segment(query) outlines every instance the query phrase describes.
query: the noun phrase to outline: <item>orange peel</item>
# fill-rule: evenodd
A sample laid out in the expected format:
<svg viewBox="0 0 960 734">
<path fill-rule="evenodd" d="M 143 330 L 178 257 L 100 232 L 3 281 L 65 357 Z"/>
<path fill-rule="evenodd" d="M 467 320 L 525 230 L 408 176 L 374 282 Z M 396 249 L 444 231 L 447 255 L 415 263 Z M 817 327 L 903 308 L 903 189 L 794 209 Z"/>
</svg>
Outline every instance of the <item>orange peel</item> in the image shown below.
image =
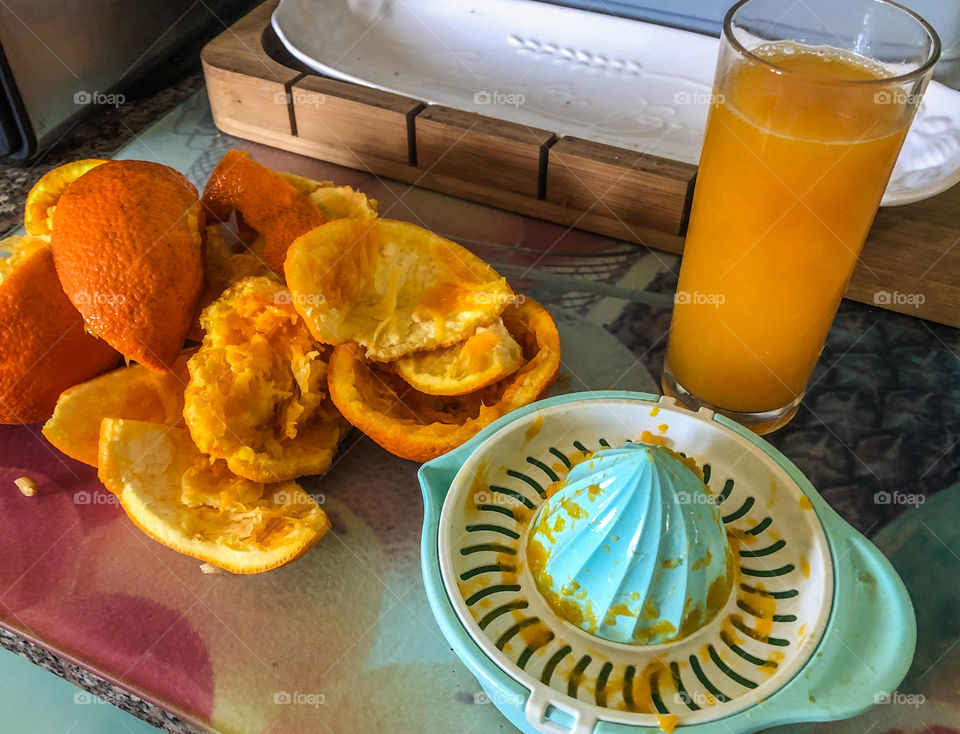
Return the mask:
<svg viewBox="0 0 960 734">
<path fill-rule="evenodd" d="M 182 425 L 183 395 L 188 379 L 187 360 L 193 352 L 187 350 L 175 361 L 169 373 L 157 373 L 141 365 L 134 364 L 116 369 L 70 388 L 60 394 L 52 415 L 43 426 L 42 433 L 52 445 L 68 456 L 92 466 L 97 466 L 100 429 L 103 418 L 123 418 L 173 426 Z"/>
<path fill-rule="evenodd" d="M 274 482 L 326 471 L 349 425 L 337 412 L 325 390 L 327 367 L 325 349 L 317 347 L 292 305 L 290 293 L 282 285 L 267 277 L 251 277 L 238 282 L 202 313 L 200 321 L 205 331 L 202 345 L 188 363 L 190 379 L 185 392 L 184 419 L 197 446 L 212 457 L 224 459 L 233 473 L 256 482 Z"/>
<path fill-rule="evenodd" d="M 62 193 L 54 211 L 51 244 L 57 271 L 65 293 L 84 318 L 86 328 L 116 348 L 124 356 L 157 371 L 167 371 L 180 352 L 195 314 L 203 279 L 202 242 L 203 211 L 195 188 L 182 174 L 167 166 L 147 161 L 122 160 L 106 162 L 86 172 Z"/>
<path fill-rule="evenodd" d="M 507 376 L 517 370 L 523 362 L 523 351 L 508 331 L 499 317 L 491 325 L 479 328 L 465 340 L 448 348 L 414 353 L 393 362 L 394 369 L 406 382 L 419 391 L 430 395 L 451 396 L 463 395 L 483 388 Z"/>
<path fill-rule="evenodd" d="M 428 461 L 462 444 L 490 423 L 511 411 L 546 396 L 556 377 L 560 361 L 560 344 L 557 330 L 550 313 L 530 298 L 505 310 L 502 317 L 507 330 L 522 347 L 525 363 L 511 375 L 481 390 L 458 397 L 433 396 L 414 390 L 388 367 L 363 360 L 352 346 L 342 345 L 335 348 L 330 363 L 328 382 L 333 403 L 350 422 L 391 453 L 415 461 Z"/>
<path fill-rule="evenodd" d="M 83 159 L 64 164 L 46 173 L 33 185 L 26 198 L 24 217 L 24 226 L 27 234 L 48 237 L 53 233 L 53 212 L 63 192 L 77 179 L 90 170 L 108 161 L 104 159 Z"/>
<path fill-rule="evenodd" d="M 120 356 L 109 345 L 86 332 L 82 316 L 73 306 L 61 287 L 50 249 L 35 238 L 3 240 L 2 249 L 12 254 L 0 262 L 0 366 L 0 424 L 32 423 L 50 418 L 60 392 L 115 366 Z"/>
<path fill-rule="evenodd" d="M 217 299 L 232 285 L 247 277 L 254 276 L 276 277 L 274 273 L 259 256 L 248 250 L 237 252 L 229 243 L 218 225 L 212 224 L 207 226 L 204 235 L 205 242 L 203 287 L 199 301 L 198 318 L 194 320 L 187 337 L 195 341 L 202 341 L 203 331 L 199 321 L 199 313 Z"/>
<path fill-rule="evenodd" d="M 346 185 L 339 186 L 329 181 L 315 181 L 295 174 L 280 172 L 279 175 L 305 194 L 313 205 L 321 211 L 327 222 L 343 218 L 353 218 L 366 219 L 378 217 L 379 206 L 377 201 Z"/>
<path fill-rule="evenodd" d="M 334 346 L 354 342 L 364 348 L 366 357 L 378 361 L 393 361 L 414 352 L 450 346 L 466 338 L 479 327 L 491 324 L 515 297 L 504 279 L 489 265 L 459 245 L 410 223 L 385 219 L 362 220 L 353 218 L 330 222 L 298 238 L 290 247 L 283 270 L 297 309 L 317 341 Z"/>
<path fill-rule="evenodd" d="M 265 243 L 262 256 L 267 265 L 277 272 L 281 272 L 288 247 L 297 237 L 325 222 L 323 215 L 298 188 L 275 172 L 253 161 L 248 154 L 231 149 L 223 157 L 209 178 L 203 193 L 203 202 L 209 214 L 223 222 L 235 211 L 241 215 L 245 223 L 264 237 Z"/>
<path fill-rule="evenodd" d="M 148 536 L 174 550 L 239 575 L 268 571 L 297 559 L 315 545 L 331 526 L 321 507 L 293 481 L 265 485 L 232 475 L 223 461 L 212 461 L 196 448 L 185 429 L 134 420 L 105 418 L 102 424 L 99 445 L 99 477 L 109 491 L 116 495 L 127 516 Z"/>
</svg>

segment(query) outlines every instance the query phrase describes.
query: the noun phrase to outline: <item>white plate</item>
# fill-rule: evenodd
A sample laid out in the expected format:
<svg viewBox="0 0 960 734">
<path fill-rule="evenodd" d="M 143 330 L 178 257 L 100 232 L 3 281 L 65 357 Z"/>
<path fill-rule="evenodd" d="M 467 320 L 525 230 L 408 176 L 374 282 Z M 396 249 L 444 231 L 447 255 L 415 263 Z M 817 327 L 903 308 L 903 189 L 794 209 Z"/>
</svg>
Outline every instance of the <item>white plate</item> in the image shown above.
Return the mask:
<svg viewBox="0 0 960 734">
<path fill-rule="evenodd" d="M 718 39 L 667 27 L 530 0 L 281 0 L 271 22 L 282 42 L 295 57 L 323 74 L 443 105 L 689 163 L 698 163 L 718 48 Z M 932 81 L 883 199 L 883 205 L 906 204 L 937 194 L 960 181 L 960 93 Z"/>
</svg>

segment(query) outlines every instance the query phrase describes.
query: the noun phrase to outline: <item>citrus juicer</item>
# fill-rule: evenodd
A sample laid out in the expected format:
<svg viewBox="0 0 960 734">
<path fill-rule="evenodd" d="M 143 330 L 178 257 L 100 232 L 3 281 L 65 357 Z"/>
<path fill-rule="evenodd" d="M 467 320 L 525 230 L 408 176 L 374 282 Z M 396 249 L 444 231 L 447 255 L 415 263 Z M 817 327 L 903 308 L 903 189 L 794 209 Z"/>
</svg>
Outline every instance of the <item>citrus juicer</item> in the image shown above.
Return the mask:
<svg viewBox="0 0 960 734">
<path fill-rule="evenodd" d="M 915 618 L 903 584 L 878 550 L 831 510 L 794 465 L 762 438 L 705 408 L 696 413 L 678 407 L 672 399 L 641 393 L 609 391 L 567 395 L 541 401 L 505 416 L 459 448 L 422 466 L 419 474 L 426 506 L 421 555 L 428 600 L 445 636 L 500 711 L 522 731 L 578 734 L 685 728 L 692 732 L 744 732 L 790 722 L 834 720 L 857 714 L 894 689 L 909 669 L 916 640 Z"/>
<path fill-rule="evenodd" d="M 681 638 L 714 616 L 729 594 L 732 578 L 731 553 L 720 513 L 697 465 L 661 446 L 630 442 L 619 448 L 601 449 L 571 468 L 562 485 L 540 505 L 527 529 L 525 555 L 532 577 L 546 600 L 560 616 L 589 633 L 613 642 L 655 644 Z"/>
</svg>

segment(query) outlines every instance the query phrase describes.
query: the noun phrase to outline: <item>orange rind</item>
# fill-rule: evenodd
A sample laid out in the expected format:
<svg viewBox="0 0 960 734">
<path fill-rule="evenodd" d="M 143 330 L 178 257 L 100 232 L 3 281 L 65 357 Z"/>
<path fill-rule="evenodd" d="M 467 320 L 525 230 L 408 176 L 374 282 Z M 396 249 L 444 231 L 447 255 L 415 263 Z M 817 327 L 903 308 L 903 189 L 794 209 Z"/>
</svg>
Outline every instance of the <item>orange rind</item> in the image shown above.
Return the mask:
<svg viewBox="0 0 960 734">
<path fill-rule="evenodd" d="M 203 193 L 203 203 L 209 214 L 217 220 L 224 221 L 235 211 L 241 215 L 245 224 L 263 236 L 265 242 L 262 254 L 264 262 L 276 272 L 281 272 L 288 247 L 298 237 L 323 223 L 325 219 L 323 215 L 298 188 L 275 172 L 253 161 L 248 154 L 232 149 L 225 154 L 209 178 Z"/>
<path fill-rule="evenodd" d="M 204 267 L 203 287 L 200 298 L 198 313 L 215 301 L 232 285 L 247 277 L 258 276 L 276 277 L 274 273 L 259 256 L 248 250 L 236 251 L 229 243 L 218 225 L 213 224 L 206 227 L 205 234 Z M 187 337 L 200 342 L 204 332 L 196 318 Z"/>
<path fill-rule="evenodd" d="M 100 428 L 104 418 L 130 419 L 171 426 L 183 424 L 182 415 L 184 400 L 184 390 L 188 380 L 187 360 L 192 352 L 183 352 L 174 363 L 169 373 L 157 373 L 141 365 L 134 364 L 119 368 L 72 387 L 60 394 L 52 416 L 43 426 L 42 433 L 52 445 L 68 456 L 92 466 L 97 466 Z"/>
<path fill-rule="evenodd" d="M 315 545 L 331 526 L 319 505 L 293 481 L 265 485 L 232 475 L 223 461 L 212 461 L 198 450 L 185 429 L 140 421 L 108 418 L 102 422 L 99 446 L 99 477 L 108 490 L 115 494 L 129 519 L 147 535 L 173 550 L 237 574 L 252 574 L 271 570 L 297 559 Z"/>
<path fill-rule="evenodd" d="M 302 193 L 307 196 L 310 201 L 323 215 L 327 222 L 343 218 L 370 219 L 378 216 L 379 206 L 377 201 L 347 185 L 339 186 L 329 181 L 316 181 L 290 173 L 280 172 L 279 175 L 293 185 Z"/>
<path fill-rule="evenodd" d="M 393 363 L 396 372 L 409 384 L 417 390 L 430 395 L 447 396 L 463 395 L 483 388 L 506 377 L 518 369 L 523 364 L 523 354 L 520 346 L 507 331 L 502 319 L 498 319 L 489 326 L 480 327 L 465 340 L 447 348 L 423 352 L 416 352 Z"/>
<path fill-rule="evenodd" d="M 433 396 L 415 390 L 386 366 L 366 361 L 358 355 L 355 347 L 342 345 L 335 348 L 330 361 L 328 382 L 332 399 L 340 411 L 350 422 L 391 453 L 415 461 L 428 461 L 462 444 L 489 424 L 507 413 L 544 397 L 556 378 L 560 361 L 560 345 L 557 329 L 549 313 L 533 300 L 527 299 L 524 303 L 513 305 L 503 312 L 503 324 L 523 350 L 524 364 L 509 376 L 480 390 L 458 397 Z"/>
<path fill-rule="evenodd" d="M 188 363 L 190 378 L 185 394 L 184 418 L 196 445 L 211 457 L 224 459 L 233 473 L 256 482 L 272 482 L 325 472 L 350 425 L 341 417 L 327 396 L 325 349 L 316 345 L 291 303 L 291 293 L 269 277 L 246 278 L 229 289 L 200 315 L 205 333 L 201 347 Z"/>
<path fill-rule="evenodd" d="M 25 204 L 24 225 L 27 234 L 48 237 L 52 234 L 53 224 L 53 212 L 63 192 L 78 178 L 94 168 L 107 162 L 105 159 L 82 159 L 62 165 L 46 173 L 33 186 L 27 196 Z"/>
<path fill-rule="evenodd" d="M 390 362 L 415 352 L 447 347 L 463 340 L 479 327 L 491 324 L 515 297 L 503 278 L 493 268 L 461 246 L 410 223 L 384 219 L 363 220 L 352 218 L 330 222 L 298 238 L 290 247 L 283 270 L 295 304 L 317 342 L 333 345 L 355 343 L 364 348 L 367 359 Z"/>
<path fill-rule="evenodd" d="M 122 160 L 106 162 L 86 172 L 62 193 L 54 211 L 51 244 L 57 271 L 65 293 L 84 318 L 87 330 L 106 341 L 128 358 L 159 372 L 167 371 L 180 353 L 194 317 L 202 286 L 203 268 L 201 233 L 203 215 L 196 189 L 178 172 L 167 166 L 145 161 Z"/>
<path fill-rule="evenodd" d="M 1 261 L 0 279 L 0 424 L 16 424 L 43 421 L 50 417 L 60 393 L 71 386 L 89 379 L 114 366 L 120 357 L 109 345 L 85 331 L 83 319 L 67 297 L 58 280 L 52 253 L 47 246 L 39 246 L 35 237 L 17 240 L 3 240 L 2 248 L 12 256 Z"/>
<path fill-rule="evenodd" d="M 46 238 L 40 236 L 24 235 L 14 235 L 0 240 L 0 283 L 21 263 L 36 251 L 48 248 L 49 244 Z"/>
</svg>

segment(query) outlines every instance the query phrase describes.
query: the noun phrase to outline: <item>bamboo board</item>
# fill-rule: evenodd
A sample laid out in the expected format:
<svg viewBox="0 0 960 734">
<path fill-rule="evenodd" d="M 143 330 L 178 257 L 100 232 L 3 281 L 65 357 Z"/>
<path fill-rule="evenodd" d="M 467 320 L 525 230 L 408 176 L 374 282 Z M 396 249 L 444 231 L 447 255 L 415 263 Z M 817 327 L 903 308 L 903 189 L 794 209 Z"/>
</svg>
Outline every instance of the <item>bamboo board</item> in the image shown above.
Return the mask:
<svg viewBox="0 0 960 734">
<path fill-rule="evenodd" d="M 301 65 L 281 47 L 270 27 L 270 16 L 277 2 L 268 0 L 207 45 L 201 56 L 214 121 L 224 133 L 509 210 L 674 253 L 681 253 L 697 167 L 541 130 L 324 77 Z M 880 209 L 845 295 L 851 299 L 960 328 L 960 190 L 959 186 L 930 199 L 911 205 Z"/>
</svg>

